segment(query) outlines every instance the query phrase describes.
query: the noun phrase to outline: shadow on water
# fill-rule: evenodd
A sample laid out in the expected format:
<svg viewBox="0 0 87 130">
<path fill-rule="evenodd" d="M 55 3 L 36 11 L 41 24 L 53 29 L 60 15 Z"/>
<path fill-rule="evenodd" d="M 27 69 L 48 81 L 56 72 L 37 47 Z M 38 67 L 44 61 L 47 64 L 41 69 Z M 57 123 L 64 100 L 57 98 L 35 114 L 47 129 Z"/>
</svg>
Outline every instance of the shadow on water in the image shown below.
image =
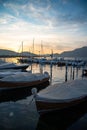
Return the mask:
<svg viewBox="0 0 87 130">
<path fill-rule="evenodd" d="M 85 102 L 81 104 L 72 108 L 61 110 L 63 111 L 58 111 L 52 112 L 46 115 L 40 116 L 39 119 L 37 126 L 37 129 L 35 130 L 68 130 L 66 129 L 70 130 L 72 130 L 67 128 L 69 128 L 82 117 L 87 113 L 87 102 Z M 76 128 L 73 130 L 77 130 Z M 86 128 L 87 130 L 87 125 Z"/>
<path fill-rule="evenodd" d="M 38 92 L 42 89 L 46 88 L 49 84 L 49 81 L 46 82 L 42 84 L 38 84 L 40 85 L 30 87 L 30 86 L 25 88 L 21 88 L 11 89 L 6 90 L 4 89 L 5 90 L 0 90 L 0 102 L 14 101 L 21 100 L 19 99 L 24 99 L 31 95 L 32 93 L 31 94 L 31 90 L 33 87 L 37 88 L 37 92 Z"/>
</svg>

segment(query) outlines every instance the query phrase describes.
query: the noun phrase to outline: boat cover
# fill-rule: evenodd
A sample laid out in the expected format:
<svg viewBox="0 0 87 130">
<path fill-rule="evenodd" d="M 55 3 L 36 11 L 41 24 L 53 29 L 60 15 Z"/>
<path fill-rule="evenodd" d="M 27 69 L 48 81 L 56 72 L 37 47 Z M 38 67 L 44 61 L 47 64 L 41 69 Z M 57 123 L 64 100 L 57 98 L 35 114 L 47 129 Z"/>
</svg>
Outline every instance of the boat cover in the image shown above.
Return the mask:
<svg viewBox="0 0 87 130">
<path fill-rule="evenodd" d="M 18 64 L 7 62 L 6 63 L 0 64 L 0 69 L 11 68 L 16 68 L 20 67 L 20 68 L 24 66 L 26 66 L 26 67 L 30 65 L 26 64 Z"/>
<path fill-rule="evenodd" d="M 87 96 L 87 79 L 85 78 L 83 79 L 78 79 L 62 83 L 48 86 L 48 87 L 42 90 L 38 93 L 37 94 L 37 100 L 54 101 L 52 100 L 56 101 L 56 100 L 58 101 L 59 99 L 60 102 L 65 100 L 66 101 L 72 100 L 80 98 L 85 97 Z"/>
<path fill-rule="evenodd" d="M 41 80 L 45 78 L 48 78 L 50 76 L 48 74 L 44 73 L 45 74 L 37 73 L 31 73 L 25 72 L 21 72 L 19 73 L 18 73 L 14 75 L 7 76 L 1 79 L 0 80 L 1 81 L 15 82 L 27 82 L 25 81 L 29 82 Z"/>
</svg>

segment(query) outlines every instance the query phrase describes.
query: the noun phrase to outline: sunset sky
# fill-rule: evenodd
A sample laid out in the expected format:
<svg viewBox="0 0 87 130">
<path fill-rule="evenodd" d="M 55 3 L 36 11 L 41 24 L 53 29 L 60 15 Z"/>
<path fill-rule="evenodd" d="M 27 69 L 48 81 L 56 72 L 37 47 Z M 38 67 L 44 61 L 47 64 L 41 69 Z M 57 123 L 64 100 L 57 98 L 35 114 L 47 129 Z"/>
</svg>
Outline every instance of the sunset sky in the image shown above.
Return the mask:
<svg viewBox="0 0 87 130">
<path fill-rule="evenodd" d="M 38 54 L 41 50 L 41 43 L 43 46 L 43 53 L 50 53 L 53 48 L 53 52 L 62 53 L 60 52 L 72 50 L 76 48 L 79 48 L 83 46 L 87 46 L 87 0 L 0 0 L 0 48 L 10 49 L 15 51 L 19 51 L 22 41 L 23 41 L 24 50 L 31 51 L 32 51 L 33 45 L 33 40 L 34 42 L 34 52 Z"/>
</svg>

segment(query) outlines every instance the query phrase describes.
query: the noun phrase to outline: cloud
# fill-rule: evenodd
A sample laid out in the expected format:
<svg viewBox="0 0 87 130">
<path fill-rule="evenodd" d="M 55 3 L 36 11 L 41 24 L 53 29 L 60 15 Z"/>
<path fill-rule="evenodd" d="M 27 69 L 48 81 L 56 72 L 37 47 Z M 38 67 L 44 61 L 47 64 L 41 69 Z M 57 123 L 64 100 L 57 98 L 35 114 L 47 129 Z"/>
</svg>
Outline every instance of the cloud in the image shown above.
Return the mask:
<svg viewBox="0 0 87 130">
<path fill-rule="evenodd" d="M 0 14 L 0 24 L 3 25 L 4 23 L 4 25 L 12 23 L 16 21 L 18 19 L 12 15 L 11 15 L 7 13 L 2 13 L 4 14 Z"/>
<path fill-rule="evenodd" d="M 61 50 L 65 48 L 69 48 L 77 45 L 74 44 L 74 45 L 71 43 L 75 43 L 79 45 L 80 45 L 78 41 L 77 43 L 78 38 L 83 43 L 84 39 L 86 42 L 87 26 L 87 2 L 84 0 L 59 0 L 13 0 L 15 1 L 9 0 L 1 0 L 0 3 L 1 4 L 0 7 L 0 37 L 8 41 L 17 41 L 21 40 L 28 41 L 33 38 L 38 39 L 36 42 L 36 43 L 40 43 L 42 39 L 43 40 L 44 40 L 43 44 L 46 46 L 48 45 L 56 49 L 57 48 L 56 44 L 57 44 L 59 49 Z M 66 47 L 64 45 L 65 43 Z M 85 42 L 84 45 L 86 44 Z"/>
<path fill-rule="evenodd" d="M 21 19 L 25 19 L 25 20 L 30 22 L 31 21 L 32 23 L 37 25 L 44 24 L 50 27 L 56 27 L 65 25 L 66 27 L 66 24 L 85 24 L 87 20 L 87 9 L 84 3 L 84 0 L 83 1 L 79 0 L 79 2 L 76 0 L 72 1 L 66 0 L 53 1 L 49 0 L 34 0 L 36 1 L 28 0 L 30 1 L 26 0 L 24 2 L 22 1 L 13 1 L 6 2 L 3 4 L 5 8 L 12 11 L 10 13 L 17 17 L 17 18 Z"/>
<path fill-rule="evenodd" d="M 48 11 L 50 7 L 50 4 L 48 4 L 48 0 L 43 1 L 45 2 L 39 0 L 35 1 L 30 1 L 32 0 L 28 1 L 27 0 L 24 4 L 20 4 L 22 3 L 21 1 L 19 5 L 18 1 L 17 3 L 15 2 L 16 3 L 12 2 L 7 2 L 3 4 L 4 7 L 8 9 L 8 11 L 11 10 L 11 14 L 13 12 L 15 16 L 17 16 L 24 17 L 25 15 L 25 18 L 29 19 L 26 17 L 38 18 L 36 19 L 41 20 L 40 17 L 42 14 L 44 16 L 46 14 L 45 11 Z"/>
</svg>

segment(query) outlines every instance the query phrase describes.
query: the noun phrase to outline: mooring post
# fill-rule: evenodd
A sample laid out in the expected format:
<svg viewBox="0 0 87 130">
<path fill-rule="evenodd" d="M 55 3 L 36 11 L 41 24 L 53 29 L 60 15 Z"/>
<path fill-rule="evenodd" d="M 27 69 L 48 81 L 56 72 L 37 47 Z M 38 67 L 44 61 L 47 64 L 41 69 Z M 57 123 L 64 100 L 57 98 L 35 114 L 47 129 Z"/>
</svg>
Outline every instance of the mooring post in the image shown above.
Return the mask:
<svg viewBox="0 0 87 130">
<path fill-rule="evenodd" d="M 77 64 L 76 71 L 76 78 L 78 78 L 78 66 Z"/>
<path fill-rule="evenodd" d="M 52 69 L 53 65 L 51 61 L 50 66 L 50 83 L 52 83 Z"/>
<path fill-rule="evenodd" d="M 40 73 L 43 73 L 43 64 L 41 63 L 39 63 L 40 71 Z"/>
<path fill-rule="evenodd" d="M 73 80 L 74 80 L 75 68 L 74 64 L 73 67 Z"/>
<path fill-rule="evenodd" d="M 65 67 L 65 82 L 67 82 L 67 77 L 68 71 L 67 73 L 68 65 L 66 62 Z"/>
<path fill-rule="evenodd" d="M 71 67 L 70 76 L 70 80 L 72 80 L 72 64 Z"/>
<path fill-rule="evenodd" d="M 84 75 L 84 70 L 85 66 L 83 64 L 82 69 L 82 79 Z"/>
</svg>

